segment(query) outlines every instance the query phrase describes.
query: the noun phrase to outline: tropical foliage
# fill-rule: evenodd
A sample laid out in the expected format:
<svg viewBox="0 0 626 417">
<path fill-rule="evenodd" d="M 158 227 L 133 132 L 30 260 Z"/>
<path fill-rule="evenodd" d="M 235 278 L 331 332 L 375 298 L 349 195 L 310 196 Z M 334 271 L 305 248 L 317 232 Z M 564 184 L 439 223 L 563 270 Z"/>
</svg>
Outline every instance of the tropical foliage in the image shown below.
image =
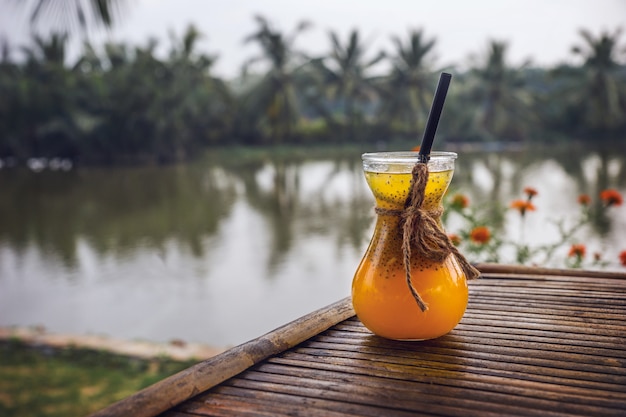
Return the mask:
<svg viewBox="0 0 626 417">
<path fill-rule="evenodd" d="M 367 104 L 373 101 L 374 96 L 373 77 L 367 72 L 384 58 L 384 53 L 380 52 L 374 58 L 368 59 L 366 55 L 366 47 L 357 30 L 352 30 L 346 43 L 342 44 L 338 34 L 334 31 L 330 31 L 331 50 L 327 57 L 318 58 L 313 62 L 320 75 L 321 81 L 318 85 L 319 93 L 324 97 L 323 101 L 335 110 L 327 109 L 323 112 L 327 117 L 326 122 L 335 128 L 342 126 L 339 130 L 341 135 L 348 140 L 357 140 L 360 127 L 364 125 L 367 113 Z"/>
<path fill-rule="evenodd" d="M 435 67 L 436 41 L 421 30 L 412 30 L 403 37 L 392 37 L 393 51 L 371 51 L 356 28 L 344 39 L 331 30 L 329 53 L 311 58 L 297 47 L 297 36 L 312 25 L 302 22 L 286 35 L 261 16 L 256 16 L 257 30 L 245 37 L 246 42 L 259 46 L 258 53 L 244 63 L 244 76 L 227 80 L 214 76 L 212 69 L 217 57 L 199 52 L 196 44 L 203 35 L 191 25 L 180 38 L 173 35 L 167 56 L 158 55 L 156 40 L 137 47 L 122 43 L 96 46 L 86 43 L 78 60 L 69 63 L 66 54 L 67 34 L 34 35 L 31 43 L 18 51 L 14 45 L 3 44 L 0 62 L 0 162 L 23 161 L 33 158 L 62 158 L 79 164 L 164 163 L 187 160 L 210 146 L 239 144 L 353 142 L 384 142 L 394 138 L 421 135 L 440 68 Z M 492 40 L 467 70 L 444 69 L 455 75 L 448 97 L 438 140 L 529 143 L 535 140 L 564 139 L 605 143 L 626 138 L 626 58 L 620 30 L 595 34 L 582 30 L 579 44 L 572 47 L 571 56 L 580 58 L 579 65 L 542 68 L 508 63 L 506 42 Z M 112 11 L 116 2 L 75 2 L 83 8 L 103 3 Z"/>
<path fill-rule="evenodd" d="M 401 38 L 394 36 L 392 39 L 395 49 L 394 53 L 391 57 L 392 69 L 390 74 L 383 86 L 381 97 L 382 101 L 381 116 L 385 122 L 395 131 L 405 131 L 410 135 L 415 136 L 425 128 L 425 115 L 428 113 L 431 99 L 430 92 L 435 81 L 433 74 L 434 58 L 431 58 L 436 44 L 436 39 L 427 39 L 422 30 L 414 30 L 409 32 L 405 44 Z"/>
<path fill-rule="evenodd" d="M 618 63 L 620 58 L 626 57 L 626 48 L 619 49 L 617 41 L 622 31 L 618 30 L 613 34 L 603 33 L 596 38 L 593 34 L 584 29 L 580 33 L 584 41 L 582 46 L 577 45 L 572 48 L 572 52 L 582 56 L 584 63 L 581 69 L 583 79 L 582 88 L 576 92 L 580 95 L 576 101 L 584 118 L 584 127 L 591 133 L 604 134 L 619 126 L 623 126 L 624 113 L 626 102 L 626 83 L 624 83 L 624 67 Z"/>
<path fill-rule="evenodd" d="M 472 70 L 473 75 L 470 88 L 470 97 L 476 104 L 476 127 L 481 136 L 494 139 L 522 140 L 529 134 L 529 126 L 533 126 L 532 113 L 532 103 L 533 97 L 524 77 L 524 67 L 528 66 L 527 62 L 520 68 L 509 66 L 506 59 L 508 43 L 500 41 L 490 41 L 487 52 L 479 63 Z"/>
<path fill-rule="evenodd" d="M 244 77 L 248 77 L 248 67 L 258 62 L 264 62 L 268 65 L 268 69 L 261 79 L 241 95 L 241 105 L 239 115 L 244 127 L 249 129 L 247 133 L 261 132 L 263 138 L 272 138 L 274 142 L 283 142 L 292 138 L 299 118 L 294 72 L 303 56 L 294 49 L 294 45 L 297 35 L 309 27 L 309 23 L 304 21 L 299 24 L 291 35 L 285 36 L 271 26 L 267 19 L 257 15 L 256 20 L 259 26 L 258 30 L 247 37 L 245 42 L 256 42 L 260 46 L 261 54 L 250 59 L 244 64 Z"/>
</svg>

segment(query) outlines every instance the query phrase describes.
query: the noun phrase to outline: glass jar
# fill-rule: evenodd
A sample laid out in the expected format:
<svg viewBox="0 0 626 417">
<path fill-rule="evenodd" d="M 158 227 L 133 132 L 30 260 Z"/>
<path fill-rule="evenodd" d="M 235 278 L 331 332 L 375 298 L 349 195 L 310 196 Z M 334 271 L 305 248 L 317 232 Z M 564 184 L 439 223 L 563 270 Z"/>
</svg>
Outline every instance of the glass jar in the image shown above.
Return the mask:
<svg viewBox="0 0 626 417">
<path fill-rule="evenodd" d="M 377 220 L 371 241 L 355 274 L 352 285 L 352 302 L 357 316 L 368 329 L 382 337 L 399 340 L 424 340 L 439 337 L 451 331 L 461 319 L 466 309 L 468 298 L 467 278 L 454 255 L 450 254 L 441 262 L 430 261 L 419 255 L 419 251 L 410 251 L 410 281 L 407 280 L 407 273 L 402 246 L 403 238 L 402 215 L 412 184 L 412 170 L 418 160 L 418 152 L 382 152 L 378 153 L 367 153 L 362 156 L 365 178 L 376 200 Z M 428 179 L 421 208 L 434 216 L 441 230 L 442 199 L 452 179 L 456 154 L 451 152 L 433 152 L 428 163 Z M 425 312 L 421 309 L 409 285 L 418 293 L 426 307 Z"/>
</svg>

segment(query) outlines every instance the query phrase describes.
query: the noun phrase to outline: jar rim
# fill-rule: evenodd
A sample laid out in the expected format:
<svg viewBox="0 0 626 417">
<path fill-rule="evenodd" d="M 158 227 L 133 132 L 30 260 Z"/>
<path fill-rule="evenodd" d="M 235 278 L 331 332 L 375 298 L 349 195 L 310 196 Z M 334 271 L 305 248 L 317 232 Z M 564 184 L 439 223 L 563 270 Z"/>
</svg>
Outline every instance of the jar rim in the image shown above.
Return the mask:
<svg viewBox="0 0 626 417">
<path fill-rule="evenodd" d="M 394 163 L 410 163 L 415 164 L 418 160 L 419 153 L 415 151 L 390 151 L 388 152 L 374 152 L 362 154 L 362 161 L 367 162 Z M 444 160 L 455 160 L 458 156 L 456 152 L 434 151 L 430 155 L 430 161 L 437 160 L 441 161 Z"/>
</svg>

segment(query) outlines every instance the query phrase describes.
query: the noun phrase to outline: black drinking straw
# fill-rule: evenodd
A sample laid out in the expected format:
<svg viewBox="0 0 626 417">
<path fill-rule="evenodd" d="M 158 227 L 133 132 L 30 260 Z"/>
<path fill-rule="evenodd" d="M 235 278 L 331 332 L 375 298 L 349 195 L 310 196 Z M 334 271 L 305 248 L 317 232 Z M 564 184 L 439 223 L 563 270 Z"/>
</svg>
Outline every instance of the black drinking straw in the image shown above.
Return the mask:
<svg viewBox="0 0 626 417">
<path fill-rule="evenodd" d="M 438 125 L 451 79 L 451 74 L 443 72 L 440 76 L 438 84 L 431 107 L 427 121 L 426 126 L 420 147 L 418 158 L 418 162 L 427 163 L 429 159 L 435 135 Z"/>
</svg>

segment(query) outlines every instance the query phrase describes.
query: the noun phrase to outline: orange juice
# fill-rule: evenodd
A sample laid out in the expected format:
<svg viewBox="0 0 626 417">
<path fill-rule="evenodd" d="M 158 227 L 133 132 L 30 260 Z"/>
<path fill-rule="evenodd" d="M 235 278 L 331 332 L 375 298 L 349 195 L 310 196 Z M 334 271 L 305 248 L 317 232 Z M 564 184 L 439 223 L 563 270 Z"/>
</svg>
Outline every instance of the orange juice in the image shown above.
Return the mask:
<svg viewBox="0 0 626 417">
<path fill-rule="evenodd" d="M 408 340 L 424 340 L 438 337 L 451 331 L 461 319 L 467 306 L 468 290 L 465 276 L 454 256 L 450 255 L 441 264 L 421 259 L 414 254 L 411 258 L 411 278 L 413 287 L 419 294 L 428 307 L 426 311 L 422 312 L 408 287 L 403 259 L 402 243 L 403 239 L 399 216 L 394 213 L 384 212 L 379 214 L 371 242 L 354 276 L 352 287 L 352 301 L 356 314 L 363 324 L 375 334 L 391 339 Z M 417 157 L 408 153 L 402 153 L 406 158 L 393 163 L 384 161 L 399 153 L 364 154 L 365 178 L 374 195 L 377 207 L 390 210 L 402 210 L 411 186 L 411 169 Z M 452 178 L 454 157 L 450 163 L 442 163 L 443 153 L 433 153 L 429 167 L 430 173 L 422 209 L 430 210 L 438 208 Z M 368 154 L 377 159 L 377 164 L 368 164 L 365 159 Z"/>
</svg>

